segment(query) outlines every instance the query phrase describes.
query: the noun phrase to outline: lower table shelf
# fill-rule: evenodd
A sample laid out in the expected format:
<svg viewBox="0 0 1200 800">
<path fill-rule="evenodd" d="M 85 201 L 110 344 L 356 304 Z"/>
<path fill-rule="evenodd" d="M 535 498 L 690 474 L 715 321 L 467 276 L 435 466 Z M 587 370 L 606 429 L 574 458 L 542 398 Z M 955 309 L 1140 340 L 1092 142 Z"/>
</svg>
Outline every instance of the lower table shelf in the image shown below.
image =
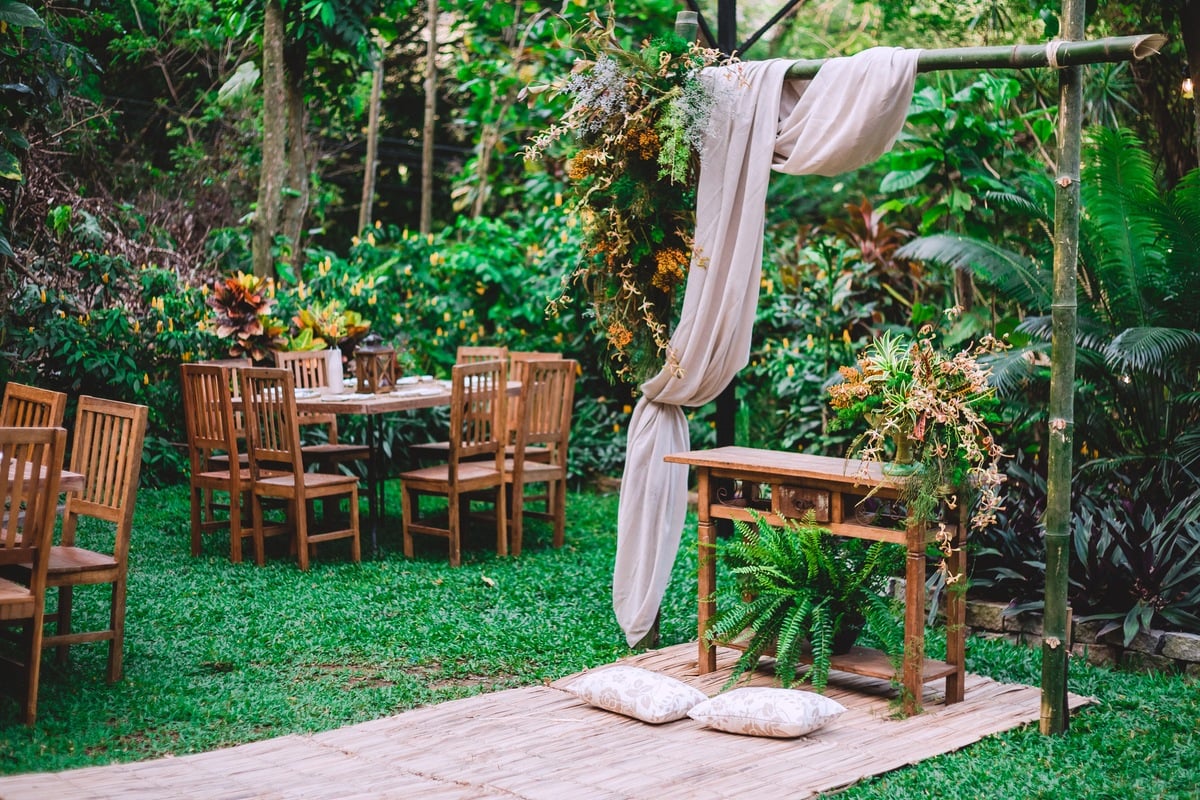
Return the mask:
<svg viewBox="0 0 1200 800">
<path fill-rule="evenodd" d="M 888 655 L 878 649 L 855 646 L 845 653 L 833 655 L 830 660 L 830 669 L 839 671 L 889 681 L 901 679 Z M 956 666 L 940 660 L 924 658 L 922 668 L 922 681 L 926 682 L 954 675 L 959 670 Z M 733 641 L 718 643 L 722 646 L 745 651 L 750 635 L 746 634 Z M 811 663 L 811 657 L 803 654 L 799 662 L 804 664 Z M 763 654 L 768 657 L 775 657 L 772 649 Z"/>
</svg>

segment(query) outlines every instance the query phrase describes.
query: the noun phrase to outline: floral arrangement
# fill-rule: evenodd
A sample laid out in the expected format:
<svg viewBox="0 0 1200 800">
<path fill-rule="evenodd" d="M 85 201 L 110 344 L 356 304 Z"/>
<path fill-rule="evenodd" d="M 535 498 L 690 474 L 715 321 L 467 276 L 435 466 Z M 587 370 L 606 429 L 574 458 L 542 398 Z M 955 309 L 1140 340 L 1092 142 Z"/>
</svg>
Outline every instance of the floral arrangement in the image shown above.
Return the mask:
<svg viewBox="0 0 1200 800">
<path fill-rule="evenodd" d="M 270 312 L 275 303 L 273 282 L 255 275 L 239 272 L 233 276 L 216 282 L 206 302 L 215 312 L 215 329 L 218 337 L 233 339 L 228 350 L 231 357 L 247 355 L 257 362 L 265 359 L 269 351 L 279 348 L 285 341 L 283 324 L 271 317 Z"/>
<path fill-rule="evenodd" d="M 872 342 L 859 356 L 857 367 L 840 367 L 842 381 L 829 387 L 830 401 L 843 427 L 865 419 L 870 427 L 851 444 L 851 454 L 862 459 L 864 471 L 870 462 L 885 463 L 885 473 L 903 476 L 903 499 L 910 515 L 939 525 L 938 541 L 947 556 L 951 536 L 937 519 L 937 511 L 942 501 L 955 508 L 960 490 L 969 489 L 975 496 L 969 526 L 979 530 L 993 523 L 1001 501 L 999 489 L 1003 479 L 997 465 L 1004 452 L 988 428 L 987 417 L 996 404 L 994 388 L 989 384 L 990 369 L 978 361 L 981 357 L 1007 349 L 1005 344 L 987 335 L 975 346 L 950 355 L 935 346 L 933 326 L 925 325 L 913 339 L 886 333 Z M 910 446 L 913 468 L 889 470 L 885 460 L 889 438 Z"/>
<path fill-rule="evenodd" d="M 691 261 L 698 155 L 714 96 L 700 79 L 701 69 L 721 62 L 719 51 L 702 48 L 673 34 L 644 41 L 636 51 L 622 48 L 611 22 L 604 26 L 593 13 L 590 28 L 580 36 L 581 46 L 592 58 L 577 60 L 571 74 L 545 86 L 527 88 L 528 93 L 550 92 L 570 97 L 571 105 L 559 123 L 538 135 L 524 151 L 526 160 L 537 160 L 568 134 L 578 144 L 566 168 L 577 198 L 570 210 L 581 222 L 586 246 L 580 261 L 564 278 L 564 293 L 549 304 L 553 314 L 572 301 L 568 287 L 576 284 L 589 297 L 596 321 L 604 333 L 617 377 L 638 384 L 672 362 L 669 341 L 675 290 L 684 283 Z"/>
<path fill-rule="evenodd" d="M 317 350 L 332 347 L 351 346 L 367 334 L 371 326 L 370 321 L 364 319 L 360 313 L 352 310 L 347 310 L 339 300 L 333 299 L 323 304 L 315 303 L 306 308 L 300 309 L 292 319 L 293 324 L 298 332 L 290 341 L 289 350 Z"/>
</svg>

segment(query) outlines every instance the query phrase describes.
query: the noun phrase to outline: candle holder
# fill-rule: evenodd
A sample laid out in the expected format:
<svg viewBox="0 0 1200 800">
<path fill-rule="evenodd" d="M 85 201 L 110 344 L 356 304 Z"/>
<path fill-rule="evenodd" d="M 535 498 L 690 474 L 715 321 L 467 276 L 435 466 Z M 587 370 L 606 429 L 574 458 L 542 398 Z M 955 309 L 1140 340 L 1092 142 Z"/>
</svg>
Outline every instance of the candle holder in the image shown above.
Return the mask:
<svg viewBox="0 0 1200 800">
<path fill-rule="evenodd" d="M 392 392 L 396 384 L 396 353 L 394 348 L 383 343 L 378 335 L 373 334 L 365 338 L 354 354 L 357 383 L 357 392 L 368 394 L 380 394 Z"/>
</svg>

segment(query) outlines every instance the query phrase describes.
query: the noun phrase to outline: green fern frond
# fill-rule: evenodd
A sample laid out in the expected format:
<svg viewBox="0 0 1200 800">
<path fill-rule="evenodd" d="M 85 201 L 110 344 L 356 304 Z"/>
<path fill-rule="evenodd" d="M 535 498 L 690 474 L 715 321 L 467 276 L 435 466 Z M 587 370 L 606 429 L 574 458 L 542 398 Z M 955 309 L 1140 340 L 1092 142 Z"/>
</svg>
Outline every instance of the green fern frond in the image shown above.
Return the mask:
<svg viewBox="0 0 1200 800">
<path fill-rule="evenodd" d="M 776 658 L 776 674 L 783 688 L 789 688 L 794 681 L 802 643 L 805 638 L 805 624 L 812 608 L 811 604 L 805 602 L 793 608 L 786 616 L 778 634 Z"/>
<path fill-rule="evenodd" d="M 831 667 L 833 632 L 833 622 L 827 603 L 820 603 L 812 609 L 810 629 L 810 643 L 812 654 L 812 662 L 808 677 L 815 691 L 823 692 L 827 684 L 828 674 Z"/>
</svg>

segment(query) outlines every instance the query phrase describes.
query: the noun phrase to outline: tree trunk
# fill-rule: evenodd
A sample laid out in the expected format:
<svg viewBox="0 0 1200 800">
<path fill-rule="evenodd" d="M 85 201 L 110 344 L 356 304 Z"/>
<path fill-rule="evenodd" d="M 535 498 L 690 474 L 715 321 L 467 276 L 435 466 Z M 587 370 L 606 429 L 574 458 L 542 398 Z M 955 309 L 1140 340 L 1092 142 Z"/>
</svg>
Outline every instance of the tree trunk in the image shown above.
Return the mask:
<svg viewBox="0 0 1200 800">
<path fill-rule="evenodd" d="M 433 188 L 434 135 L 436 115 L 437 69 L 437 36 L 439 0 L 428 0 L 428 43 L 425 88 L 425 108 L 423 138 L 420 228 L 421 235 L 427 235 L 431 232 Z"/>
<path fill-rule="evenodd" d="M 282 198 L 281 232 L 284 240 L 282 259 L 298 270 L 302 260 L 302 243 L 310 196 L 310 174 L 314 156 L 307 132 L 307 111 L 304 94 L 305 53 L 289 53 L 286 61 L 287 111 L 288 134 L 286 152 L 286 181 Z"/>
<path fill-rule="evenodd" d="M 261 277 L 275 277 L 275 267 L 272 251 L 276 234 L 279 228 L 283 189 L 287 167 L 286 150 L 287 101 L 284 74 L 283 46 L 284 42 L 284 21 L 280 0 L 266 0 L 264 10 L 262 78 L 263 84 L 262 159 L 256 210 L 254 218 L 252 252 L 254 273 Z"/>
<path fill-rule="evenodd" d="M 384 54 L 382 49 L 373 72 L 373 80 L 370 98 L 366 152 L 363 187 L 358 227 L 360 233 L 372 224 L 373 203 L 378 165 L 378 146 L 381 96 L 384 72 Z"/>
<path fill-rule="evenodd" d="M 1073 411 L 1077 312 L 1076 270 L 1078 258 L 1079 216 L 1079 178 L 1082 108 L 1082 68 L 1069 67 L 1059 70 L 1059 109 L 1053 274 L 1052 337 L 1047 490 L 1047 505 L 1045 515 L 1046 545 L 1042 681 L 1040 729 L 1043 734 L 1061 733 L 1068 727 L 1067 670 L 1069 647 L 1068 574 L 1071 525 L 1071 490 L 1073 446 Z M 1062 38 L 1077 41 L 1084 36 L 1085 0 L 1064 0 L 1062 15 Z"/>
</svg>

